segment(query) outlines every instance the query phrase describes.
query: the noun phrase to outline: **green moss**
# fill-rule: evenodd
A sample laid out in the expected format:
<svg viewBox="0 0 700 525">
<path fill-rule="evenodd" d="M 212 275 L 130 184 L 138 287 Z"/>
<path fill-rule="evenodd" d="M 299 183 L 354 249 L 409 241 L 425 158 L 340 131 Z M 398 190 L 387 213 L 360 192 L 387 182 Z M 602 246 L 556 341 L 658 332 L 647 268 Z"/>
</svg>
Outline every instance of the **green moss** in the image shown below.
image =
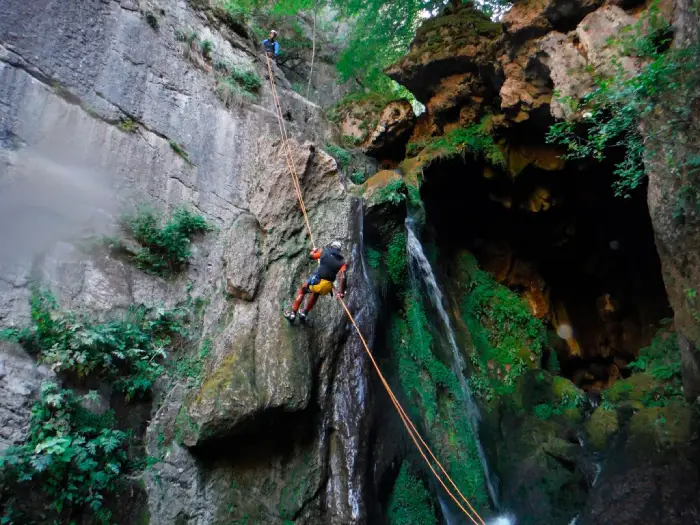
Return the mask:
<svg viewBox="0 0 700 525">
<path fill-rule="evenodd" d="M 485 13 L 477 9 L 466 7 L 458 10 L 455 14 L 444 16 L 440 16 L 427 19 L 420 27 L 417 32 L 417 38 L 430 39 L 430 34 L 437 37 L 434 33 L 440 30 L 447 29 L 450 33 L 458 35 L 466 35 L 475 34 L 487 36 L 496 36 L 500 34 L 502 29 L 500 24 L 492 21 Z M 433 43 L 442 43 L 442 39 L 438 37 Z"/>
<path fill-rule="evenodd" d="M 381 252 L 378 251 L 368 246 L 366 249 L 365 258 L 366 256 L 367 263 L 370 267 L 374 269 L 378 269 L 381 263 Z"/>
<path fill-rule="evenodd" d="M 539 359 L 546 344 L 546 331 L 542 322 L 534 317 L 519 296 L 506 287 L 496 282 L 490 274 L 478 268 L 476 261 L 470 254 L 464 254 L 457 260 L 459 281 L 462 285 L 460 305 L 460 315 L 468 328 L 474 344 L 475 350 L 471 356 L 474 372 L 470 381 L 476 392 L 484 401 L 490 401 L 501 395 L 510 395 L 514 393 L 515 383 L 525 370 L 539 365 Z"/>
<path fill-rule="evenodd" d="M 403 315 L 394 318 L 392 324 L 392 346 L 397 353 L 400 383 L 403 390 L 426 427 L 429 440 L 433 443 L 434 449 L 462 492 L 469 495 L 476 508 L 488 508 L 488 497 L 478 448 L 466 412 L 465 402 L 460 384 L 451 370 L 435 356 L 433 348 L 434 342 L 420 296 L 416 294 L 406 294 Z"/>
<path fill-rule="evenodd" d="M 481 157 L 494 166 L 505 167 L 506 159 L 494 140 L 491 134 L 487 131 L 490 119 L 487 115 L 480 123 L 466 128 L 457 128 L 440 137 L 432 137 L 424 141 L 412 143 L 409 150 L 413 152 L 421 150 L 430 160 L 440 158 L 448 158 L 468 153 L 477 158 Z"/>
<path fill-rule="evenodd" d="M 388 521 L 390 525 L 435 525 L 437 521 L 433 500 L 422 481 L 411 473 L 411 468 L 408 462 L 404 462 L 397 478 L 389 500 Z"/>
<path fill-rule="evenodd" d="M 683 401 L 680 352 L 675 334 L 662 327 L 657 333 L 649 346 L 641 349 L 638 358 L 629 365 L 630 369 L 634 371 L 633 375 L 626 379 L 616 381 L 612 386 L 603 392 L 603 403 L 608 408 L 615 408 L 626 402 L 638 403 L 647 407 L 657 407 L 664 406 L 673 400 Z"/>
<path fill-rule="evenodd" d="M 388 276 L 394 284 L 401 284 L 404 280 L 407 269 L 407 259 L 406 248 L 407 238 L 405 232 L 401 231 L 394 234 L 388 246 L 385 259 Z"/>
<path fill-rule="evenodd" d="M 681 402 L 672 402 L 665 406 L 643 408 L 635 412 L 629 422 L 629 429 L 630 439 L 637 441 L 641 440 L 658 449 L 672 449 L 685 444 L 692 438 L 694 426 L 694 410 Z"/>
<path fill-rule="evenodd" d="M 286 477 L 287 481 L 281 491 L 279 507 L 281 517 L 290 520 L 297 514 L 307 500 L 313 496 L 319 481 L 319 474 L 318 470 L 313 468 L 313 459 L 311 453 L 307 452 L 300 458 L 299 463 L 291 469 Z"/>
<path fill-rule="evenodd" d="M 588 436 L 590 444 L 600 451 L 606 450 L 610 437 L 618 431 L 619 424 L 617 412 L 614 410 L 607 410 L 602 406 L 595 410 L 591 416 L 586 422 L 585 426 Z"/>
<path fill-rule="evenodd" d="M 553 413 L 553 406 L 546 404 L 540 404 L 535 407 L 533 411 L 534 415 L 540 419 L 545 420 L 549 419 Z"/>
</svg>

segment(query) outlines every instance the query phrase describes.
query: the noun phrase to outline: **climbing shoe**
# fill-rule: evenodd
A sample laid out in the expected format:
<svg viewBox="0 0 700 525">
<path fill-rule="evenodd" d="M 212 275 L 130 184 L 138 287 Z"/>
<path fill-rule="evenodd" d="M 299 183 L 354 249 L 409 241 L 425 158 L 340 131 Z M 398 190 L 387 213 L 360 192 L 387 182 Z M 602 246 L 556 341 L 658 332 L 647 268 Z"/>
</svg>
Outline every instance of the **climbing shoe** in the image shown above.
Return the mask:
<svg viewBox="0 0 700 525">
<path fill-rule="evenodd" d="M 291 323 L 289 324 L 293 324 L 296 318 L 296 315 L 294 311 L 285 311 L 284 313 L 284 317 Z"/>
<path fill-rule="evenodd" d="M 299 312 L 299 320 L 301 324 L 305 324 L 306 322 L 307 314 L 303 310 Z"/>
</svg>

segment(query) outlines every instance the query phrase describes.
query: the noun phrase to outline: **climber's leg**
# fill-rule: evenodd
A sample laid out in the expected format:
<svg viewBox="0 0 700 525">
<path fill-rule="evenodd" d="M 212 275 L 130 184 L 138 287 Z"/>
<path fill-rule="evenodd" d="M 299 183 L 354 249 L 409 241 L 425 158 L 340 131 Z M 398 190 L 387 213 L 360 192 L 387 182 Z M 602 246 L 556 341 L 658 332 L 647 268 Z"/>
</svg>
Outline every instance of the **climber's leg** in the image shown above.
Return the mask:
<svg viewBox="0 0 700 525">
<path fill-rule="evenodd" d="M 314 306 L 319 296 L 320 295 L 316 293 L 312 293 L 308 299 L 304 308 L 299 311 L 300 322 L 305 322 L 307 315 L 311 310 Z"/>
<path fill-rule="evenodd" d="M 295 297 L 291 310 L 285 312 L 284 315 L 291 323 L 295 320 L 297 311 L 298 311 L 306 294 L 310 293 L 309 292 L 309 282 L 307 279 L 298 290 Z"/>
</svg>

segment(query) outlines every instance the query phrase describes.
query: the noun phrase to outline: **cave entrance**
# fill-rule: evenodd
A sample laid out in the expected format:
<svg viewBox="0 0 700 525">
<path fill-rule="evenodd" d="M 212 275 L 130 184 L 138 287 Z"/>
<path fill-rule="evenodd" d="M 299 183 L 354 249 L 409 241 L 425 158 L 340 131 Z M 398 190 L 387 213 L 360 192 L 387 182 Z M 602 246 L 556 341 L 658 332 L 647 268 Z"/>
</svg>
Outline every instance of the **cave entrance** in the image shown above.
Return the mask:
<svg viewBox="0 0 700 525">
<path fill-rule="evenodd" d="M 435 163 L 425 170 L 421 194 L 426 207 L 427 228 L 446 262 L 457 252 L 466 249 L 474 254 L 483 268 L 491 273 L 496 280 L 522 295 L 535 315 L 545 321 L 549 329 L 551 346 L 557 354 L 562 373 L 588 392 L 600 391 L 628 373 L 627 366 L 651 340 L 661 320 L 672 316 L 664 286 L 646 202 L 646 189 L 641 187 L 629 198 L 616 197 L 611 186 L 614 178 L 612 165 L 585 163 L 567 165 L 556 172 L 529 166 L 516 177 L 495 173 L 477 162 L 457 157 Z"/>
</svg>

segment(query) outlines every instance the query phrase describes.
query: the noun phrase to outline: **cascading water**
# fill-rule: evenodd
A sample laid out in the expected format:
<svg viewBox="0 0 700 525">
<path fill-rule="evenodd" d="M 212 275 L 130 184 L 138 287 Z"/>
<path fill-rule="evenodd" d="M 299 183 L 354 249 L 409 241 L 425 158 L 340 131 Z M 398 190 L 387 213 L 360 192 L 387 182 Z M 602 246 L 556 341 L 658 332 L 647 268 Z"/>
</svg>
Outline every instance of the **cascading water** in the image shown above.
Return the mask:
<svg viewBox="0 0 700 525">
<path fill-rule="evenodd" d="M 362 522 L 366 517 L 364 475 L 366 466 L 363 460 L 368 454 L 367 447 L 369 396 L 370 385 L 368 379 L 371 373 L 367 359 L 364 359 L 364 353 L 359 338 L 353 337 L 346 350 L 339 357 L 338 367 L 333 385 L 333 395 L 332 420 L 328 422 L 328 428 L 333 428 L 333 437 L 334 447 L 342 453 L 331 456 L 331 474 L 327 487 L 327 498 L 338 508 L 345 509 L 354 520 Z M 362 201 L 357 202 L 355 226 L 358 233 L 358 242 L 354 243 L 351 259 L 354 270 L 353 281 L 353 293 L 349 295 L 347 300 L 354 313 L 356 320 L 361 326 L 372 327 L 377 314 L 377 303 L 364 258 L 363 219 L 364 215 Z M 364 333 L 368 341 L 372 342 L 374 335 L 374 328 L 367 328 Z"/>
<path fill-rule="evenodd" d="M 424 252 L 421 244 L 413 229 L 413 221 L 409 217 L 406 221 L 407 237 L 407 254 L 409 262 L 409 270 L 412 286 L 425 291 L 442 324 L 442 328 L 450 347 L 452 358 L 452 369 L 455 375 L 459 380 L 465 401 L 465 407 L 477 446 L 483 469 L 488 490 L 492 501 L 495 507 L 499 507 L 497 484 L 489 469 L 484 451 L 479 439 L 478 431 L 480 419 L 479 410 L 474 400 L 467 379 L 464 374 L 466 367 L 463 356 L 458 347 L 444 303 L 443 297 L 431 266 Z M 440 503 L 446 523 L 450 525 L 460 523 L 464 516 L 457 517 L 441 497 Z M 515 523 L 511 518 L 503 516 L 495 519 L 489 523 L 505 525 Z"/>
</svg>

